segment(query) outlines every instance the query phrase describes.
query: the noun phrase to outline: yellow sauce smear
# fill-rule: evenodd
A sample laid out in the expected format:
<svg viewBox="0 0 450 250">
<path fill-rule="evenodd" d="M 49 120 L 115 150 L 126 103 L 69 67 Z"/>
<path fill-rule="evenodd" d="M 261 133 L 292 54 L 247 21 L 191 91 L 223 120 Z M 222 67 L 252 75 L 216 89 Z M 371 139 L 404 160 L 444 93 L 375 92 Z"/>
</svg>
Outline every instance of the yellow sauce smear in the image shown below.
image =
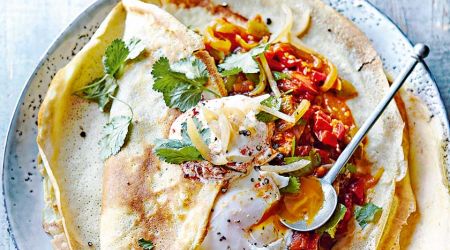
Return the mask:
<svg viewBox="0 0 450 250">
<path fill-rule="evenodd" d="M 316 178 L 310 177 L 301 177 L 300 180 L 300 189 L 299 193 L 295 194 L 287 194 L 283 196 L 281 203 L 281 208 L 279 214 L 282 218 L 289 222 L 295 222 L 301 220 L 306 220 L 308 224 L 312 223 L 313 219 L 320 209 L 322 207 L 324 198 L 320 183 Z"/>
</svg>

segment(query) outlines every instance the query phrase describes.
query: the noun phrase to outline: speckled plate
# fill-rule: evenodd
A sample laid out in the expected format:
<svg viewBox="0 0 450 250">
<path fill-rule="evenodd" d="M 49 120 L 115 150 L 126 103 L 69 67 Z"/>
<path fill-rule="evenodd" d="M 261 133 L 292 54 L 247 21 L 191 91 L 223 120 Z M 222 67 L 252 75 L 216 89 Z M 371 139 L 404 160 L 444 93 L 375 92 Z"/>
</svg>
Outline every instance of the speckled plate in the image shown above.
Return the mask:
<svg viewBox="0 0 450 250">
<path fill-rule="evenodd" d="M 82 13 L 55 41 L 44 56 L 27 82 L 17 105 L 10 125 L 5 147 L 3 167 L 3 187 L 4 203 L 7 213 L 10 236 L 14 246 L 19 249 L 51 249 L 49 237 L 45 234 L 41 226 L 43 202 L 43 196 L 42 179 L 36 165 L 36 158 L 38 151 L 35 141 L 37 133 L 37 112 L 53 76 L 61 68 L 86 44 L 101 22 L 117 1 L 113 0 L 105 0 L 96 2 Z M 374 7 L 365 1 L 344 0 L 326 0 L 327 3 L 354 22 L 370 39 L 382 58 L 386 69 L 395 77 L 405 63 L 405 55 L 409 53 L 412 47 L 410 42 L 391 20 Z M 433 118 L 439 120 L 443 128 L 445 140 L 443 144 L 447 169 L 450 169 L 448 158 L 450 151 L 448 146 L 449 140 L 449 125 L 444 106 L 434 80 L 426 65 L 419 65 L 411 76 L 406 86 L 407 90 L 417 95 L 428 107 Z"/>
</svg>

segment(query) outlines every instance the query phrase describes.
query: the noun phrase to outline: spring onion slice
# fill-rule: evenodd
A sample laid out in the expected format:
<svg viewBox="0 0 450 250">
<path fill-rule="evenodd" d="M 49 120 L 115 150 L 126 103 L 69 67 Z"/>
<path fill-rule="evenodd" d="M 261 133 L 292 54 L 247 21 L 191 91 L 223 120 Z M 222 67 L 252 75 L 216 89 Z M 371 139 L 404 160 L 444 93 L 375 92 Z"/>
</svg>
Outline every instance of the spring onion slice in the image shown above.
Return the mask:
<svg viewBox="0 0 450 250">
<path fill-rule="evenodd" d="M 260 105 L 259 108 L 261 110 L 279 118 L 291 123 L 294 123 L 295 121 L 294 117 L 292 116 L 290 116 L 272 108 L 270 108 L 264 105 Z"/>
<path fill-rule="evenodd" d="M 264 53 L 262 53 L 259 58 L 260 58 L 262 66 L 267 77 L 269 84 L 269 85 L 275 96 L 276 97 L 280 97 L 281 95 L 280 90 L 278 89 L 276 81 L 274 79 L 270 68 L 265 57 Z"/>
<path fill-rule="evenodd" d="M 266 165 L 260 166 L 260 169 L 264 171 L 279 173 L 280 174 L 292 172 L 299 170 L 307 166 L 311 162 L 308 160 L 302 160 L 304 159 L 288 164 L 284 165 Z"/>
</svg>

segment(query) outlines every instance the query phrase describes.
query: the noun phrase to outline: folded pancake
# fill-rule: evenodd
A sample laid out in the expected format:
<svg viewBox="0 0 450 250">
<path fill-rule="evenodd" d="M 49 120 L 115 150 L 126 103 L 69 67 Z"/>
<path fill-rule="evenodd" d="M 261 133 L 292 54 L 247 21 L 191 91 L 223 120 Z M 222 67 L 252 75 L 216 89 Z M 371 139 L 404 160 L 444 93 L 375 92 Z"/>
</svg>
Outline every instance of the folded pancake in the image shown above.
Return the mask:
<svg viewBox="0 0 450 250">
<path fill-rule="evenodd" d="M 265 19 L 270 19 L 272 23 L 268 26 L 272 34 L 284 34 L 278 29 L 284 29 L 289 21 L 291 11 L 294 18 L 291 33 L 293 42 L 298 42 L 295 34 L 304 33 L 301 42 L 328 58 L 336 65 L 340 76 L 352 83 L 358 92 L 358 96 L 347 102 L 357 123 L 361 125 L 376 105 L 387 92 L 389 85 L 383 70 L 381 61 L 366 36 L 348 20 L 320 1 L 311 0 L 293 1 L 236 1 L 230 0 L 225 7 L 212 8 L 211 6 L 221 6 L 221 1 L 204 1 L 197 7 L 189 1 L 171 1 L 165 4 L 164 8 L 173 14 L 186 25 L 202 30 L 216 18 L 223 16 L 236 22 L 252 18 L 259 14 Z M 369 133 L 366 151 L 369 161 L 373 163 L 372 168 L 372 173 L 376 173 L 381 167 L 385 170 L 378 183 L 368 195 L 368 199 L 383 208 L 383 212 L 377 224 L 368 226 L 362 229 L 356 225 L 351 226 L 355 229 L 336 243 L 335 248 L 356 249 L 374 249 L 379 245 L 390 214 L 395 212 L 394 200 L 397 187 L 397 181 L 401 181 L 405 175 L 407 165 L 402 146 L 404 123 L 395 104 L 391 103 L 388 108 L 377 123 Z M 311 15 L 309 27 L 305 33 L 304 29 L 305 15 Z M 414 200 L 412 193 L 407 196 Z M 197 16 L 204 17 L 200 20 Z"/>
<path fill-rule="evenodd" d="M 118 4 L 107 17 L 90 41 L 67 66 L 59 71 L 52 82 L 39 114 L 39 129 L 37 141 L 45 170 L 46 196 L 47 205 L 44 227 L 54 237 L 53 244 L 55 249 L 85 249 L 89 247 L 100 248 L 101 243 L 105 249 L 126 248 L 137 244 L 137 239 L 146 236 L 150 227 L 160 231 L 160 238 L 153 240 L 182 247 L 193 245 L 201 239 L 204 230 L 196 231 L 192 228 L 203 228 L 207 222 L 208 213 L 218 191 L 217 185 L 204 185 L 181 178 L 179 167 L 161 164 L 151 155 L 151 147 L 155 138 L 167 133 L 176 112 L 165 107 L 162 97 L 151 89 L 151 67 L 153 62 L 163 54 L 171 61 L 176 61 L 203 47 L 201 38 L 169 15 L 155 6 L 129 0 Z M 139 38 L 145 46 L 145 53 L 135 64 L 127 66 L 126 72 L 117 83 L 122 86 L 116 97 L 121 100 L 113 103 L 109 115 L 99 111 L 97 105 L 74 95 L 74 92 L 99 77 L 103 74 L 102 58 L 108 45 L 116 38 Z M 98 143 L 103 135 L 102 131 L 109 118 L 129 111 L 123 102 L 133 107 L 133 127 L 126 146 L 119 155 L 108 160 L 105 166 Z M 104 165 L 106 191 L 102 201 L 102 180 Z M 155 176 L 162 176 L 165 178 L 147 182 Z M 167 207 L 174 207 L 176 214 Z M 165 204 L 161 208 L 157 201 Z M 100 213 L 104 218 L 100 224 Z M 187 231 L 179 235 L 182 229 Z M 100 238 L 100 227 L 103 233 Z M 145 183 L 152 183 L 151 187 Z"/>
<path fill-rule="evenodd" d="M 102 73 L 102 56 L 107 46 L 115 39 L 122 36 L 126 14 L 125 10 L 121 4 L 110 13 L 89 42 L 72 60 L 72 61 L 57 73 L 52 82 L 39 112 L 38 121 L 38 133 L 37 142 L 47 178 L 45 183 L 51 183 L 45 194 L 48 202 L 49 212 L 57 207 L 55 217 L 60 217 L 59 224 L 60 228 L 59 233 L 62 230 L 68 243 L 64 247 L 59 243 L 64 236 L 55 237 L 54 247 L 64 249 L 81 249 L 86 248 L 90 245 L 99 246 L 99 231 L 101 200 L 101 187 L 103 167 L 104 163 L 100 156 L 100 149 L 97 144 L 101 137 L 102 128 L 108 119 L 107 115 L 101 113 L 96 106 L 73 95 L 75 90 L 99 77 Z M 53 223 L 45 218 L 52 218 L 48 216 L 44 218 L 44 226 Z M 57 235 L 58 232 L 50 231 L 52 235 Z M 52 201 L 56 203 L 51 205 Z"/>
<path fill-rule="evenodd" d="M 163 55 L 173 62 L 190 55 L 195 51 L 203 48 L 201 37 L 189 30 L 172 16 L 155 6 L 135 1 L 122 1 L 127 14 L 123 38 L 137 37 L 146 42 L 147 58 L 130 66 L 119 81 L 120 89 L 116 97 L 133 108 L 133 125 L 127 145 L 116 155 L 106 161 L 104 173 L 101 227 L 101 249 L 121 249 L 138 248 L 138 240 L 142 238 L 150 240 L 156 245 L 165 246 L 164 249 L 189 249 L 199 244 L 202 240 L 210 211 L 220 187 L 216 183 L 205 184 L 184 178 L 180 166 L 162 162 L 152 154 L 155 139 L 168 135 L 171 124 L 180 112 L 166 107 L 161 95 L 152 89 L 153 79 L 151 73 L 153 62 Z M 128 108 L 120 102 L 114 102 L 111 109 L 111 116 L 116 116 L 128 112 Z"/>
</svg>

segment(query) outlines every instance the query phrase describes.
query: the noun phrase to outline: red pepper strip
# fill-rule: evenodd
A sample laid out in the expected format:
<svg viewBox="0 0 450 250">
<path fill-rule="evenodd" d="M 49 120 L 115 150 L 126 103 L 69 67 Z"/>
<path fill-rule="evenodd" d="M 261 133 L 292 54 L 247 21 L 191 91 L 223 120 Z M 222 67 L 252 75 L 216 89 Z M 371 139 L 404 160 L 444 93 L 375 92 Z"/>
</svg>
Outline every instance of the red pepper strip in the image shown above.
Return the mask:
<svg viewBox="0 0 450 250">
<path fill-rule="evenodd" d="M 316 250 L 318 249 L 320 236 L 319 234 L 312 232 L 300 232 L 294 231 L 291 244 L 289 248 L 289 250 Z"/>
<path fill-rule="evenodd" d="M 315 84 L 319 84 L 323 83 L 326 79 L 327 75 L 321 72 L 315 71 L 314 70 L 311 74 L 311 77 L 313 81 Z"/>
</svg>

